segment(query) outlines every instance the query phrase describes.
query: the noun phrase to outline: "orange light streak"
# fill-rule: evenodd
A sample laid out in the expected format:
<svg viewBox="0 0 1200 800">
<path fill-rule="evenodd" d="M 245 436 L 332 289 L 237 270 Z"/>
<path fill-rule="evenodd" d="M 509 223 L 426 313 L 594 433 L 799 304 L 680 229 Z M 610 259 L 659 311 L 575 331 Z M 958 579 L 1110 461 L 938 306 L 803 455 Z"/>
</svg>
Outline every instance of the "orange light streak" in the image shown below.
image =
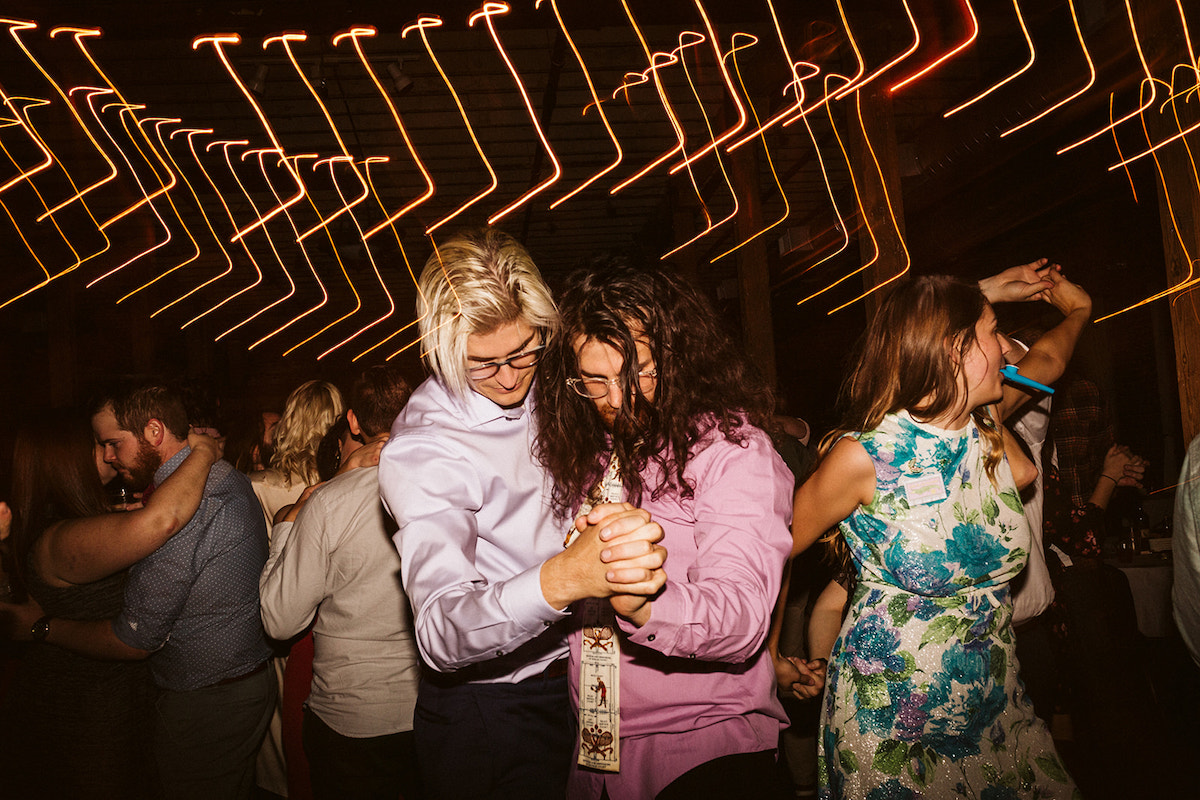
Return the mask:
<svg viewBox="0 0 1200 800">
<path fill-rule="evenodd" d="M 262 46 L 265 51 L 270 44 L 278 42 L 283 48 L 286 56 L 300 80 L 313 98 L 345 157 L 345 161 L 355 173 L 363 187 L 365 193 L 355 200 L 353 204 L 359 203 L 366 199 L 366 184 L 356 167 L 327 107 L 296 58 L 291 47 L 292 42 L 303 42 L 307 40 L 307 35 L 303 33 L 286 33 L 265 39 Z M 341 215 L 349 211 L 350 206 L 344 206 L 299 235 L 297 243 L 325 227 Z"/>
<path fill-rule="evenodd" d="M 1136 188 L 1130 170 L 1126 167 L 1124 171 L 1131 190 L 1132 197 L 1135 203 L 1138 202 Z M 1119 158 L 1124 158 L 1119 139 L 1114 128 L 1111 133 L 1114 145 Z M 1109 107 L 1110 121 L 1114 116 L 1114 97 L 1111 93 L 1109 96 Z"/>
<path fill-rule="evenodd" d="M 562 173 L 561 165 L 538 120 L 538 116 L 531 102 L 522 80 L 496 32 L 492 19 L 495 15 L 509 13 L 510 7 L 504 2 L 485 2 L 481 9 L 470 16 L 468 20 L 468 27 L 473 27 L 478 20 L 483 19 L 497 50 L 513 78 L 538 137 L 553 166 L 553 172 L 549 177 L 530 189 L 508 205 L 488 217 L 488 224 L 493 225 L 543 191 L 558 180 Z"/>
<path fill-rule="evenodd" d="M 1074 27 L 1083 53 L 1089 67 L 1089 79 L 1083 87 L 1072 94 L 1033 117 L 1001 133 L 1001 139 L 1035 122 L 1087 92 L 1096 82 L 1096 69 L 1083 35 L 1075 6 L 1074 0 L 1068 0 Z"/>
<path fill-rule="evenodd" d="M 565 39 L 575 56 L 581 68 L 593 102 L 584 108 L 584 113 L 594 105 L 616 151 L 616 155 L 612 163 L 595 173 L 576 188 L 552 203 L 550 209 L 554 209 L 588 187 L 613 170 L 620 164 L 623 158 L 623 151 L 609 120 L 603 110 L 602 105 L 592 78 L 581 53 L 565 24 L 558 7 L 557 0 L 548 0 Z M 535 0 L 535 9 L 540 7 L 543 0 Z"/>
<path fill-rule="evenodd" d="M 913 43 L 909 48 L 882 66 L 866 77 L 860 77 L 857 81 L 853 80 L 835 94 L 833 99 L 841 99 L 851 92 L 858 90 L 906 59 L 919 48 L 921 39 L 917 23 L 907 0 L 901 0 L 913 32 Z M 840 0 L 838 4 L 841 12 L 841 4 Z M 858 52 L 857 45 L 855 47 L 856 55 Z M 847 23 L 847 32 L 850 27 Z"/>
<path fill-rule="evenodd" d="M 971 45 L 977 38 L 979 31 L 979 22 L 969 0 L 962 0 L 967 12 L 970 23 L 970 29 L 967 36 L 962 42 L 910 76 L 894 84 L 888 88 L 889 92 L 893 93 L 914 81 L 929 73 Z"/>
<path fill-rule="evenodd" d="M 50 84 L 63 100 L 69 111 L 93 146 L 110 168 L 110 174 L 80 191 L 65 165 L 58 159 L 76 194 L 50 209 L 38 221 L 62 208 L 117 177 L 117 168 L 94 137 L 68 96 L 34 56 L 19 36 L 17 32 L 37 29 L 37 23 L 12 19 L 0 18 L 0 24 L 7 25 L 10 36 L 34 66 Z"/>
<path fill-rule="evenodd" d="M 28 251 L 40 268 L 44 276 L 41 281 L 1 303 L 0 309 L 26 296 L 79 267 L 84 262 L 55 219 L 51 216 L 51 222 L 67 247 L 75 258 L 75 263 L 52 276 L 50 272 L 29 241 L 16 218 L 1 198 L 0 205 L 13 224 L 14 228 Z M 0 118 L 0 128 L 24 125 L 20 119 Z M 16 169 L 22 168 L 1 141 L 0 148 Z M 31 181 L 29 185 L 37 197 L 42 207 L 46 209 L 46 203 L 36 185 Z M 38 98 L 15 97 L 11 99 L 18 100 L 38 101 Z"/>
<path fill-rule="evenodd" d="M 760 123 L 756 129 L 744 135 L 726 148 L 726 153 L 731 153 L 748 142 L 763 135 L 768 129 L 799 112 L 799 116 L 804 116 L 829 101 L 828 81 L 824 82 L 826 94 L 820 101 L 808 109 L 804 109 L 803 105 L 806 97 L 803 85 L 803 80 L 820 74 L 820 67 L 810 62 L 793 60 L 772 2 L 767 0 L 767 4 L 775 31 L 792 79 L 782 91 L 786 95 L 789 88 L 794 92 L 795 102 L 774 115 L 766 123 Z M 852 79 L 841 76 L 848 86 L 865 72 L 865 66 L 860 53 L 847 25 L 844 13 L 838 0 L 839 8 L 846 31 L 858 62 L 858 71 Z M 811 73 L 801 77 L 797 69 L 802 66 L 811 69 Z"/>
<path fill-rule="evenodd" d="M 861 103 L 861 93 L 857 93 L 855 106 L 864 141 L 870 154 L 880 181 L 880 185 L 899 244 L 904 252 L 905 264 L 897 274 L 877 284 L 853 299 L 829 311 L 828 316 L 866 297 L 907 274 L 911 266 L 911 258 L 902 234 L 887 188 L 883 172 L 877 156 L 868 136 L 862 114 Z"/>
<path fill-rule="evenodd" d="M 192 41 L 192 49 L 197 50 L 201 44 L 211 44 L 223 66 L 234 81 L 258 118 L 264 131 L 277 151 L 281 154 L 285 152 L 266 116 L 250 91 L 229 61 L 224 49 L 225 44 L 240 44 L 241 38 L 236 34 L 220 34 L 198 37 Z M 290 161 L 285 160 L 284 164 L 297 187 L 296 193 L 264 216 L 236 232 L 231 241 L 237 241 L 254 230 L 265 225 L 267 221 L 299 201 L 307 194 L 307 190 L 299 173 L 292 165 Z"/>
<path fill-rule="evenodd" d="M 279 305 L 294 296 L 296 292 L 296 285 L 284 261 L 279 252 L 267 226 L 263 226 L 262 230 L 266 236 L 271 251 L 283 272 L 288 284 L 288 291 L 282 296 L 226 330 L 217 336 L 213 341 L 218 341 L 239 328 L 257 318 L 267 311 Z M 263 158 L 265 154 L 279 155 L 274 148 L 257 148 L 244 151 L 239 158 L 244 163 L 249 156 L 256 157 L 260 170 L 263 174 L 265 180 L 270 184 Z M 259 215 L 259 210 L 252 197 L 235 172 L 234 176 L 254 213 Z"/>
<path fill-rule="evenodd" d="M 745 108 L 729 74 L 714 28 L 701 0 L 694 0 L 697 9 L 703 21 L 708 38 L 711 45 L 724 83 L 735 106 L 738 116 L 737 122 L 723 133 L 670 169 L 669 174 L 675 174 L 689 164 L 717 148 L 744 128 L 748 119 Z M 695 97 L 703 110 L 703 104 L 697 92 Z M 706 125 L 709 121 L 705 114 Z M 688 79 L 691 84 L 690 74 Z"/>
<path fill-rule="evenodd" d="M 233 261 L 223 244 L 194 189 L 186 178 L 186 174 L 179 168 L 177 163 L 172 159 L 178 173 L 187 185 L 219 248 L 225 257 L 227 266 L 225 270 L 207 281 L 200 284 L 183 295 L 152 313 L 152 318 L 204 288 L 233 271 Z M 182 128 L 172 131 L 169 138 L 173 138 L 178 134 L 182 133 L 186 135 L 189 149 L 201 170 L 210 184 L 216 190 L 215 186 L 200 160 L 199 156 L 195 150 L 193 137 L 200 134 L 208 135 L 215 132 L 211 129 Z M 169 147 L 164 149 L 170 158 Z M 217 197 L 223 201 L 218 190 Z"/>
<path fill-rule="evenodd" d="M 1017 0 L 1013 0 L 1014 9 L 1029 51 L 1028 60 L 1021 68 L 996 83 L 981 93 L 961 104 L 945 112 L 942 117 L 947 118 L 972 105 L 1013 80 L 1031 68 L 1036 59 L 1035 47 Z"/>
<path fill-rule="evenodd" d="M 197 260 L 201 255 L 201 250 L 199 244 L 184 221 L 182 216 L 170 196 L 169 192 L 165 192 L 164 196 L 188 238 L 191 242 L 195 252 L 190 258 L 168 269 L 155 278 L 151 280 L 117 300 L 118 304 L 136 293 L 152 285 L 167 275 Z M 166 145 L 162 137 L 161 126 L 165 124 L 181 123 L 182 119 L 176 118 L 150 117 L 143 120 L 138 120 L 134 117 L 138 128 L 149 122 L 154 122 L 156 136 L 165 151 Z M 172 186 L 178 185 L 175 175 L 171 170 L 172 180 Z"/>
<path fill-rule="evenodd" d="M 716 157 L 719 168 L 729 190 L 733 203 L 732 209 L 726 217 L 714 223 L 708 213 L 707 207 L 701 199 L 701 204 L 708 226 L 687 241 L 664 254 L 659 259 L 664 260 L 680 250 L 696 241 L 717 227 L 735 218 L 739 208 L 738 198 L 727 173 L 723 161 L 716 150 Z M 710 137 L 715 137 L 711 122 L 704 108 L 702 100 L 688 69 L 686 60 L 680 51 L 691 44 L 684 44 L 684 39 L 690 32 L 680 33 L 679 62 L 683 68 L 686 79 L 700 110 Z M 687 159 L 679 166 L 687 168 L 698 198 L 700 197 L 700 190 L 696 183 Z M 693 33 L 694 36 L 703 36 Z"/>
<path fill-rule="evenodd" d="M 362 327 L 357 331 L 318 355 L 319 360 L 356 338 L 366 331 L 388 319 L 395 311 L 396 307 L 394 299 L 388 289 L 385 281 L 381 275 L 370 246 L 364 241 L 364 251 L 379 282 L 382 290 L 388 301 L 388 309 L 382 316 Z M 345 200 L 340 186 L 334 173 L 332 161 L 340 157 L 328 159 L 331 178 L 340 197 Z M 355 214 L 350 211 L 350 217 L 359 233 L 361 239 L 363 232 Z M 383 157 L 372 157 L 373 163 L 384 163 L 388 160 Z"/>
<path fill-rule="evenodd" d="M 359 41 L 359 37 L 376 35 L 376 30 L 372 27 L 357 27 L 333 36 L 333 46 L 338 46 L 345 40 L 349 39 L 364 69 L 386 104 L 393 119 L 411 155 L 426 183 L 426 189 L 424 193 L 398 210 L 389 214 L 380 202 L 380 207 L 386 219 L 363 234 L 364 242 L 385 228 L 392 228 L 395 221 L 433 196 L 436 190 L 434 181 L 420 158 L 394 103 L 367 58 Z"/>
<path fill-rule="evenodd" d="M 263 279 L 263 273 L 244 239 L 234 238 L 229 241 L 239 241 L 256 274 L 255 280 L 248 286 L 228 296 L 191 319 L 182 325 L 181 329 L 185 328 L 218 309 L 235 298 L 259 285 Z M 229 155 L 229 148 L 234 147 L 249 147 L 249 140 L 214 140 L 205 146 L 205 152 L 211 151 L 215 146 L 221 149 L 228 168 L 237 182 L 241 184 Z M 203 170 L 234 228 L 238 225 L 221 191 L 212 180 L 207 170 Z"/>
<path fill-rule="evenodd" d="M 11 97 L 4 93 L 0 86 L 0 95 L 3 99 L 4 104 L 13 112 L 14 118 L 11 122 L 21 127 L 43 154 L 44 158 L 42 162 L 31 167 L 23 170 L 17 175 L 0 186 L 0 193 L 5 192 L 13 186 L 52 166 L 56 160 L 42 140 L 34 131 L 31 124 L 25 115 L 29 108 L 50 105 L 50 100 L 22 96 Z M 19 109 L 14 104 L 15 100 L 23 101 L 23 107 Z M 14 160 L 14 166 L 21 168 Z"/>
<path fill-rule="evenodd" d="M 1200 280 L 1195 277 L 1195 268 L 1197 261 L 1192 256 L 1183 236 L 1169 188 L 1170 184 L 1167 179 L 1156 151 L 1151 150 L 1159 180 L 1159 185 L 1163 187 L 1163 195 L 1176 239 L 1188 264 L 1188 275 L 1173 286 L 1150 296 L 1136 303 L 1097 319 L 1097 323 L 1119 315 L 1159 299 L 1194 287 Z M 1184 139 L 1184 144 L 1192 171 L 1194 183 L 1200 188 L 1200 176 L 1191 149 Z M 1150 135 L 1143 116 L 1142 127 L 1147 143 L 1150 143 Z M 1145 92 L 1145 81 L 1140 90 Z"/>
<path fill-rule="evenodd" d="M 1152 74 L 1141 45 L 1129 0 L 1125 0 L 1125 4 L 1132 37 L 1138 57 L 1151 88 L 1150 97 L 1136 109 L 1118 120 L 1086 137 L 1058 150 L 1056 154 L 1060 155 L 1093 140 L 1101 135 L 1134 117 L 1139 115 L 1154 102 L 1156 95 L 1155 79 Z"/>
<path fill-rule="evenodd" d="M 290 212 L 285 210 L 284 215 L 297 239 L 301 253 L 321 291 L 321 299 L 317 304 L 295 316 L 290 320 L 251 344 L 247 349 L 252 350 L 305 317 L 315 312 L 326 305 L 329 299 L 329 294 L 314 265 L 303 242 L 299 242 L 299 230 Z M 270 178 L 268 173 L 264 168 L 263 173 L 267 184 L 275 198 L 277 203 L 282 203 L 282 199 Z M 311 153 L 285 157 L 294 160 L 298 163 L 301 159 L 317 158 L 319 154 Z M 309 203 L 313 203 L 310 196 Z"/>
<path fill-rule="evenodd" d="M 338 263 L 342 273 L 355 299 L 354 308 L 329 323 L 282 353 L 285 357 L 310 341 L 341 322 L 356 314 L 363 306 L 361 296 L 346 268 L 331 232 L 328 227 L 323 229 L 334 256 Z M 311 168 L 315 171 L 321 162 L 314 162 Z M 331 176 L 336 189 L 337 185 L 330 165 Z M 310 196 L 309 203 L 316 212 L 315 204 Z"/>
<path fill-rule="evenodd" d="M 490 184 L 455 210 L 426 228 L 427 235 L 451 220 L 498 188 L 498 179 L 480 144 L 457 92 L 434 52 L 427 38 L 426 29 L 443 26 L 443 22 L 439 17 L 424 16 L 402 30 L 401 39 L 406 38 L 411 31 L 417 30 L 431 60 L 449 91 L 460 114 L 469 135 L 490 177 Z"/>
<path fill-rule="evenodd" d="M 105 105 L 97 113 L 93 101 L 98 93 L 88 93 L 87 98 L 88 105 L 105 135 L 118 151 L 127 166 L 134 181 L 143 195 L 143 200 L 136 203 L 117 216 L 100 226 L 102 229 L 131 210 L 147 204 L 166 234 L 166 238 L 161 242 L 138 253 L 124 262 L 86 284 L 86 288 L 90 288 L 102 280 L 118 272 L 143 257 L 169 244 L 173 238 L 169 227 L 150 198 L 127 153 L 121 147 L 103 122 L 102 113 L 112 107 L 118 107 L 118 117 L 124 122 L 120 115 L 128 111 L 127 105 L 117 102 Z M 127 298 L 122 297 L 118 302 Z"/>
<path fill-rule="evenodd" d="M 627 0 L 621 0 L 622 6 L 643 49 L 656 90 L 677 138 L 677 144 L 641 170 L 610 189 L 610 194 L 614 195 L 678 153 L 688 155 L 685 149 L 686 137 L 683 128 L 674 112 L 659 75 L 659 70 L 677 62 L 679 57 L 674 53 L 651 53 L 648 43 L 629 6 Z"/>
<path fill-rule="evenodd" d="M 49 36 L 52 40 L 62 33 L 71 33 L 77 48 L 121 103 L 132 109 L 135 105 L 128 102 L 117 87 L 95 60 L 85 42 L 86 38 L 101 36 L 101 30 L 93 28 L 58 27 L 50 31 Z M 176 180 L 169 167 L 143 128 L 138 124 L 136 129 L 156 157 L 170 179 L 169 186 L 159 175 L 151 162 L 150 167 L 162 189 L 147 197 L 146 203 L 161 193 L 165 193 L 175 186 Z M 135 146 L 141 150 L 134 139 Z"/>
<path fill-rule="evenodd" d="M 1191 69 L 1192 65 L 1184 64 L 1177 64 L 1172 70 L 1172 80 L 1169 86 L 1169 97 L 1163 106 L 1170 103 L 1174 111 L 1177 125 L 1179 132 L 1144 150 L 1133 156 L 1125 158 L 1107 168 L 1109 172 L 1123 167 L 1148 155 L 1155 150 L 1185 138 L 1189 134 L 1200 129 L 1200 123 L 1193 124 L 1186 129 L 1182 128 L 1175 105 L 1176 98 L 1181 95 L 1187 95 L 1197 92 L 1198 87 L 1194 85 L 1182 92 L 1176 92 L 1174 85 L 1176 73 L 1180 69 Z"/>
</svg>

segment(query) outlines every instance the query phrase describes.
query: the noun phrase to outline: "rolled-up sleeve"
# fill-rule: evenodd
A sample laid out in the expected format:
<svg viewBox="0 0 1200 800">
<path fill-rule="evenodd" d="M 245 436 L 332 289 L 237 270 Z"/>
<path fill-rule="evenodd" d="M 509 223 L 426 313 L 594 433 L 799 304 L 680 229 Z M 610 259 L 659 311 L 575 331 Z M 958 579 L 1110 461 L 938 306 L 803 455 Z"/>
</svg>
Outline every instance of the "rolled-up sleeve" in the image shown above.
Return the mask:
<svg viewBox="0 0 1200 800">
<path fill-rule="evenodd" d="M 453 671 L 475 663 L 504 656 L 540 634 L 566 615 L 548 606 L 541 592 L 540 562 L 530 565 L 530 553 L 520 554 L 520 535 L 532 538 L 534 531 L 519 531 L 519 520 L 510 520 L 515 538 L 499 547 L 495 539 L 508 531 L 480 530 L 485 497 L 492 515 L 508 506 L 496 494 L 520 491 L 520 487 L 503 486 L 504 476 L 487 474 L 466 452 L 455 452 L 444 440 L 418 435 L 395 436 L 384 448 L 379 465 L 380 494 L 399 528 L 393 539 L 400 554 L 403 584 L 415 611 L 416 638 L 423 658 L 438 671 Z M 541 486 L 529 487 L 540 498 Z"/>
<path fill-rule="evenodd" d="M 665 532 L 663 544 L 668 549 L 666 589 L 653 603 L 650 620 L 639 629 L 620 619 L 631 641 L 670 656 L 736 663 L 751 659 L 763 645 L 780 586 L 783 567 L 790 550 L 793 477 L 764 434 L 755 429 L 741 446 L 720 438 L 696 456 L 687 471 L 695 495 L 655 514 Z"/>
</svg>

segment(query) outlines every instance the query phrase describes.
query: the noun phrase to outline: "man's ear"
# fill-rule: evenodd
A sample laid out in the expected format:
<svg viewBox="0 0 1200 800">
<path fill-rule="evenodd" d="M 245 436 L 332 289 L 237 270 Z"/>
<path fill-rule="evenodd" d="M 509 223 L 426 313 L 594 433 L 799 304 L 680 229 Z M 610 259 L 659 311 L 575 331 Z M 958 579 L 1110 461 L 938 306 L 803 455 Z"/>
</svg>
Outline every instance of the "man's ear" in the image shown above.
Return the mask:
<svg viewBox="0 0 1200 800">
<path fill-rule="evenodd" d="M 352 409 L 348 409 L 346 413 L 347 421 L 351 434 L 356 437 L 361 437 L 363 434 L 355 413 Z"/>
<path fill-rule="evenodd" d="M 166 429 L 162 422 L 155 418 L 151 418 L 147 423 L 143 430 L 143 438 L 153 447 L 157 448 L 162 444 L 165 438 Z"/>
</svg>

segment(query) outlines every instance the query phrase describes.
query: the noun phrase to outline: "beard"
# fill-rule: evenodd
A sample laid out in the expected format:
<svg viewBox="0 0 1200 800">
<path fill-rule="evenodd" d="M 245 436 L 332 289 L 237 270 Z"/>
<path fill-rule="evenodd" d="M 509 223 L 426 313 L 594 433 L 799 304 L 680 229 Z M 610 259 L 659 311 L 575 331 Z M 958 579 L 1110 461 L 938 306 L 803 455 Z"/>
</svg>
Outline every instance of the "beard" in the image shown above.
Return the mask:
<svg viewBox="0 0 1200 800">
<path fill-rule="evenodd" d="M 134 463 L 126 468 L 128 475 L 127 480 L 133 490 L 140 491 L 146 488 L 152 481 L 156 471 L 162 463 L 162 459 L 158 451 L 145 440 L 140 438 L 138 452 Z"/>
</svg>

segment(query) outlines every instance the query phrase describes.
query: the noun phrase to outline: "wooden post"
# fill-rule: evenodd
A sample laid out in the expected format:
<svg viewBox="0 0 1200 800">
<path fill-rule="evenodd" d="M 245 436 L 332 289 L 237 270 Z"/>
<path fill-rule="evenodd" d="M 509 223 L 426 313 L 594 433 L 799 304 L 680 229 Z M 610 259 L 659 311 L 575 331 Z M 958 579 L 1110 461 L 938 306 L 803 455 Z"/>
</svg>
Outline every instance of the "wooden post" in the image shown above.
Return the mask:
<svg viewBox="0 0 1200 800">
<path fill-rule="evenodd" d="M 774 331 L 772 321 L 771 296 L 767 251 L 768 241 L 774 241 L 769 234 L 755 238 L 735 252 L 739 285 L 739 295 L 744 343 L 750 359 L 758 368 L 769 385 L 776 386 L 777 376 Z M 740 204 L 735 222 L 737 241 L 743 241 L 762 229 L 763 224 L 761 195 L 759 190 L 756 148 L 748 146 L 736 150 L 731 159 L 731 179 Z"/>
</svg>

